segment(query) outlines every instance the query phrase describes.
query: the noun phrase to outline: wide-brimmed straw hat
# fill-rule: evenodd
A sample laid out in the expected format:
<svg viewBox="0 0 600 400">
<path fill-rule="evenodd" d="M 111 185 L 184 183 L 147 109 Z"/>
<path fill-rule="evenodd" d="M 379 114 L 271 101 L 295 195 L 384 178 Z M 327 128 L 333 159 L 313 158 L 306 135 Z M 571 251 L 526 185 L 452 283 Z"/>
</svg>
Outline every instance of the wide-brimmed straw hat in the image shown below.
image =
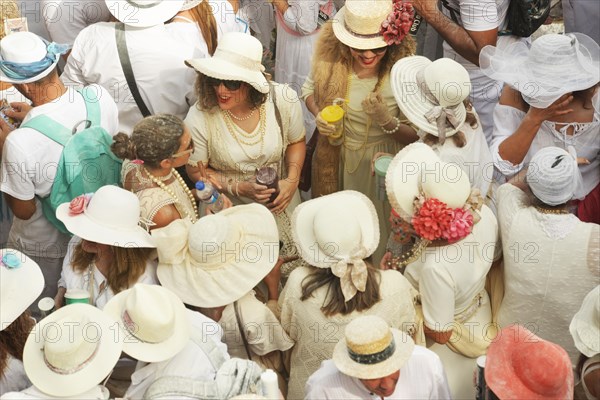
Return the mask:
<svg viewBox="0 0 600 400">
<path fill-rule="evenodd" d="M 530 400 L 555 399 L 565 400 L 573 399 L 573 372 L 570 359 L 566 351 L 556 344 L 542 339 L 520 325 L 510 325 L 502 330 L 488 348 L 485 370 L 485 378 L 487 386 L 501 399 L 526 399 Z"/>
<path fill-rule="evenodd" d="M 250 85 L 258 91 L 262 93 L 269 93 L 269 85 L 264 74 L 265 68 L 261 63 L 262 59 L 263 50 L 261 42 L 257 39 L 250 35 L 239 32 L 230 32 L 225 34 L 220 38 L 215 52 L 213 56 L 199 59 L 185 60 L 186 65 L 207 76 L 218 79 L 225 80 L 241 81 Z"/>
<path fill-rule="evenodd" d="M 600 353 L 600 286 L 596 286 L 593 290 L 588 293 L 584 299 L 580 309 L 574 316 L 572 320 L 569 328 L 576 347 L 581 353 L 590 358 Z"/>
<path fill-rule="evenodd" d="M 169 20 L 181 10 L 184 0 L 104 0 L 111 14 L 118 20 L 128 25 L 136 27 L 149 27 L 161 24 Z"/>
<path fill-rule="evenodd" d="M 26 374 L 33 384 L 41 391 L 51 396 L 60 397 L 75 397 L 93 388 L 108 376 L 120 357 L 123 345 L 123 337 L 114 328 L 116 321 L 99 309 L 91 305 L 78 303 L 62 307 L 45 318 L 36 325 L 28 337 L 23 353 L 23 362 Z"/>
<path fill-rule="evenodd" d="M 423 194 L 427 199 L 434 198 L 444 203 L 451 208 L 463 207 L 471 194 L 471 186 L 468 176 L 458 165 L 443 162 L 431 147 L 423 143 L 414 143 L 407 146 L 396 154 L 389 166 L 386 175 L 386 189 L 391 205 L 402 218 L 410 222 L 415 211 L 415 201 Z"/>
<path fill-rule="evenodd" d="M 184 303 L 200 307 L 218 307 L 233 303 L 254 288 L 273 268 L 277 261 L 279 252 L 279 238 L 277 225 L 272 213 L 265 207 L 259 204 L 248 204 L 225 209 L 217 214 L 205 216 L 192 225 L 182 220 L 175 221 L 166 227 L 154 230 L 153 237 L 156 241 L 159 260 L 157 273 L 161 284 L 175 292 Z"/>
<path fill-rule="evenodd" d="M 570 33 L 565 35 L 553 34 L 544 35 L 535 40 L 530 47 L 522 41 L 510 44 L 505 49 L 500 49 L 493 46 L 485 46 L 479 56 L 481 71 L 492 79 L 504 82 L 522 94 L 524 100 L 530 105 L 539 108 L 546 108 L 563 95 L 567 93 L 590 88 L 600 81 L 600 48 L 594 40 L 582 33 Z"/>
<path fill-rule="evenodd" d="M 392 10 L 394 3 L 390 0 L 347 0 L 344 6 L 336 14 L 332 20 L 333 31 L 338 40 L 351 48 L 360 49 L 371 49 L 384 47 L 388 45 L 380 32 L 382 23 L 388 16 Z"/>
<path fill-rule="evenodd" d="M 180 11 L 185 11 L 193 8 L 200 4 L 204 0 L 185 0 L 184 3 L 181 8 Z"/>
<path fill-rule="evenodd" d="M 432 62 L 428 58 L 421 56 L 411 56 L 402 59 L 395 63 L 391 71 L 391 85 L 397 104 L 405 116 L 420 129 L 430 134 L 444 138 L 455 134 L 466 119 L 466 109 L 463 101 L 468 97 L 471 90 L 470 78 L 466 69 L 456 61 L 446 58 L 442 58 Z"/>
<path fill-rule="evenodd" d="M 185 306 L 177 296 L 169 290 L 158 285 L 149 285 L 138 283 L 132 288 L 119 293 L 112 298 L 105 306 L 104 311 L 118 321 L 119 328 L 118 333 L 127 337 L 122 350 L 132 357 L 140 361 L 151 362 L 158 362 L 166 360 L 176 355 L 187 343 L 190 337 L 191 326 Z"/>
<path fill-rule="evenodd" d="M 31 32 L 17 32 L 3 38 L 0 42 L 0 81 L 10 83 L 21 84 L 35 82 L 49 75 L 56 67 L 61 55 L 67 51 L 70 46 L 64 45 L 59 45 L 55 43 L 49 43 L 39 36 Z"/>
<path fill-rule="evenodd" d="M 385 377 L 399 371 L 404 364 L 410 359 L 415 345 L 411 337 L 398 329 L 390 328 L 385 320 L 377 316 L 363 316 L 355 319 L 348 324 L 345 329 L 345 337 L 336 344 L 332 357 L 336 366 L 343 374 L 360 379 L 376 379 Z"/>
<path fill-rule="evenodd" d="M 21 315 L 37 298 L 41 293 L 44 287 L 44 277 L 37 263 L 24 254 L 14 249 L 0 249 L 0 331 L 5 329 Z"/>
<path fill-rule="evenodd" d="M 116 186 L 109 185 L 99 188 L 95 193 L 79 196 L 69 203 L 61 204 L 56 211 L 57 218 L 64 223 L 66 228 L 72 233 L 86 240 L 118 247 L 155 247 L 151 237 L 143 228 L 139 226 L 140 210 L 139 200 L 135 194 Z"/>
</svg>

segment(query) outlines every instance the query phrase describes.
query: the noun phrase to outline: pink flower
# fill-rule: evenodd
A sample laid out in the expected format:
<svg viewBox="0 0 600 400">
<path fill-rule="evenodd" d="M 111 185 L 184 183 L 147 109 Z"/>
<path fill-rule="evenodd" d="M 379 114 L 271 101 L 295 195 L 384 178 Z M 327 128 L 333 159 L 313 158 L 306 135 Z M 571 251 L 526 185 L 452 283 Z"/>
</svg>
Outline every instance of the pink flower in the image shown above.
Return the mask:
<svg viewBox="0 0 600 400">
<path fill-rule="evenodd" d="M 411 3 L 405 2 L 402 0 L 395 0 L 392 10 L 386 19 L 382 22 L 380 32 L 385 42 L 389 45 L 399 45 L 409 32 L 415 17 L 414 9 Z"/>
<path fill-rule="evenodd" d="M 453 217 L 453 212 L 446 204 L 434 198 L 425 201 L 421 207 L 413 217 L 412 222 L 414 228 L 417 234 L 421 237 L 431 241 L 441 238 L 444 232 L 448 229 Z"/>
<path fill-rule="evenodd" d="M 74 198 L 69 205 L 69 215 L 74 216 L 83 213 L 87 206 L 92 196 L 91 194 L 84 194 Z"/>
<path fill-rule="evenodd" d="M 473 216 L 471 212 L 467 210 L 461 208 L 457 208 L 452 210 L 453 218 L 446 230 L 442 233 L 442 237 L 448 240 L 449 243 L 453 243 L 463 239 L 471 233 L 473 224 Z"/>
</svg>

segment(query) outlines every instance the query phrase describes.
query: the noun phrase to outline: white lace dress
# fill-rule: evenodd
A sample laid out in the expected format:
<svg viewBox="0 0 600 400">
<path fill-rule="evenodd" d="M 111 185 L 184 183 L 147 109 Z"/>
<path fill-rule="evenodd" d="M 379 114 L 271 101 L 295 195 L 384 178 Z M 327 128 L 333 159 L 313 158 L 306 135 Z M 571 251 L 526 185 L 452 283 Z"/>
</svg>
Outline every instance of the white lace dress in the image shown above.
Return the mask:
<svg viewBox="0 0 600 400">
<path fill-rule="evenodd" d="M 505 184 L 500 187 L 497 194 L 499 223 L 501 228 L 504 257 L 504 272 L 505 292 L 503 301 L 498 314 L 498 321 L 501 327 L 516 323 L 523 325 L 540 337 L 558 344 L 568 352 L 573 363 L 577 362 L 578 352 L 569 333 L 569 325 L 573 316 L 578 310 L 585 296 L 597 285 L 600 278 L 600 225 L 582 222 L 571 214 L 545 214 L 530 205 L 526 194 L 511 184 Z"/>
</svg>

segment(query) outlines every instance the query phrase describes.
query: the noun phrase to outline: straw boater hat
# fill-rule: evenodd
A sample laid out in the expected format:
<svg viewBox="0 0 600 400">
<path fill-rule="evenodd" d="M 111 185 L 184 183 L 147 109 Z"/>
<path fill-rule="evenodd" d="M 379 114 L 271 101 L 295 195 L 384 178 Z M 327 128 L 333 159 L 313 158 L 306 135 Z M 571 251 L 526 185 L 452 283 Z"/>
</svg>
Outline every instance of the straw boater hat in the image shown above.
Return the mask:
<svg viewBox="0 0 600 400">
<path fill-rule="evenodd" d="M 573 399 L 573 374 L 571 362 L 567 352 L 558 345 L 542 339 L 520 325 L 510 325 L 502 330 L 488 348 L 485 371 L 485 381 L 489 388 L 501 399 L 523 399 L 534 400 L 551 399 L 564 400 Z"/>
<path fill-rule="evenodd" d="M 161 24 L 169 20 L 181 10 L 184 0 L 104 0 L 111 14 L 118 20 L 128 25 L 136 27 L 149 27 Z"/>
<path fill-rule="evenodd" d="M 576 347 L 581 353 L 590 358 L 600 353 L 600 286 L 596 286 L 593 290 L 588 293 L 584 299 L 580 309 L 574 316 L 572 320 L 569 328 Z"/>
<path fill-rule="evenodd" d="M 553 206 L 563 204 L 572 199 L 582 179 L 577 163 L 575 149 L 569 145 L 570 152 L 558 147 L 550 146 L 538 150 L 531 159 L 527 172 L 527 182 L 533 193 L 537 198 L 546 204 Z"/>
<path fill-rule="evenodd" d="M 26 374 L 33 384 L 41 391 L 51 396 L 72 398 L 93 388 L 105 379 L 118 361 L 123 347 L 123 337 L 113 328 L 116 321 L 94 306 L 79 303 L 65 306 L 52 313 L 37 324 L 30 334 L 24 347 L 23 362 Z"/>
<path fill-rule="evenodd" d="M 347 0 L 344 6 L 337 12 L 332 21 L 333 31 L 338 40 L 351 48 L 360 49 L 371 49 L 384 47 L 388 45 L 380 32 L 382 23 L 388 16 L 392 10 L 393 4 L 391 0 Z"/>
<path fill-rule="evenodd" d="M 5 329 L 21 315 L 36 299 L 41 293 L 44 287 L 44 277 L 37 263 L 36 263 L 24 254 L 16 250 L 10 249 L 0 249 L 0 331 Z"/>
<path fill-rule="evenodd" d="M 292 217 L 292 234 L 300 255 L 308 264 L 320 268 L 331 268 L 333 273 L 340 278 L 344 296 L 347 302 L 356 294 L 357 290 L 364 291 L 367 277 L 367 268 L 363 260 L 373 254 L 379 243 L 379 226 L 375 207 L 369 198 L 359 192 L 346 190 L 307 201 L 297 206 Z M 349 267 L 352 273 L 346 273 Z"/>
<path fill-rule="evenodd" d="M 463 102 L 469 95 L 471 88 L 470 78 L 466 69 L 456 61 L 446 58 L 442 58 L 432 62 L 428 58 L 421 56 L 413 56 L 400 59 L 391 69 L 391 85 L 397 104 L 405 116 L 420 129 L 430 134 L 444 138 L 455 134 L 466 120 L 466 109 Z"/>
<path fill-rule="evenodd" d="M 343 374 L 360 379 L 376 379 L 385 377 L 396 372 L 410 359 L 415 345 L 411 337 L 398 329 L 390 328 L 387 322 L 378 316 L 363 316 L 355 319 L 348 324 L 345 329 L 345 337 L 336 344 L 332 357 L 336 366 Z"/>
<path fill-rule="evenodd" d="M 3 38 L 0 42 L 0 81 L 19 84 L 35 82 L 49 75 L 56 67 L 61 55 L 65 53 L 70 47 L 66 45 L 61 45 L 54 43 L 49 43 L 39 36 L 30 32 L 17 32 Z"/>
<path fill-rule="evenodd" d="M 104 311 L 118 321 L 119 333 L 126 338 L 123 351 L 132 357 L 140 361 L 151 362 L 158 362 L 166 360 L 176 355 L 188 342 L 190 335 L 191 327 L 185 306 L 176 295 L 169 290 L 158 285 L 149 285 L 138 283 L 132 288 L 119 293 L 112 298 L 105 306 Z"/>
<path fill-rule="evenodd" d="M 66 228 L 72 233 L 86 240 L 118 247 L 155 247 L 152 237 L 143 228 L 138 225 L 140 216 L 140 207 L 139 200 L 135 194 L 116 186 L 107 185 L 100 188 L 94 193 L 79 196 L 69 203 L 61 204 L 56 211 L 57 218 L 64 223 Z"/>
<path fill-rule="evenodd" d="M 213 56 L 199 59 L 185 60 L 186 65 L 207 76 L 218 79 L 224 80 L 241 81 L 250 85 L 258 91 L 262 93 L 269 93 L 269 85 L 264 74 L 265 68 L 261 63 L 263 51 L 262 45 L 259 40 L 250 35 L 239 32 L 230 32 L 225 34 L 220 38 L 215 52 Z"/>
<path fill-rule="evenodd" d="M 527 103 L 538 108 L 546 108 L 564 94 L 589 88 L 600 82 L 600 47 L 592 38 L 580 33 L 570 33 L 565 35 L 553 34 L 544 35 L 535 40 L 529 48 L 527 43 L 520 41 L 509 45 L 502 49 L 491 46 L 485 46 L 482 50 L 479 57 L 481 71 L 492 79 L 504 82 L 520 92 Z"/>
<path fill-rule="evenodd" d="M 233 303 L 254 288 L 273 268 L 277 262 L 279 251 L 279 239 L 277 225 L 272 213 L 264 206 L 255 203 L 228 208 L 216 214 L 205 216 L 192 225 L 188 222 L 181 220 L 176 221 L 164 228 L 153 230 L 153 237 L 157 244 L 159 263 L 157 273 L 161 284 L 175 292 L 184 303 L 200 307 L 218 307 Z"/>
</svg>

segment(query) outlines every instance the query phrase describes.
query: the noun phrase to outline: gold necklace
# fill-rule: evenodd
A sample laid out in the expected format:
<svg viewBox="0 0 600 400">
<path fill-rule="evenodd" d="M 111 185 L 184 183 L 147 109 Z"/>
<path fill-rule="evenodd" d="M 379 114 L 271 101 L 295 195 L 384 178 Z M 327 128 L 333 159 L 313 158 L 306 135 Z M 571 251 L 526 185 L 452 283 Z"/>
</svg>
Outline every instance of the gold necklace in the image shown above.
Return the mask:
<svg viewBox="0 0 600 400">
<path fill-rule="evenodd" d="M 224 112 L 230 117 L 238 121 L 244 121 L 250 119 L 254 114 L 256 109 L 254 107 L 249 114 L 247 116 L 243 117 L 239 117 L 237 116 L 229 110 L 225 110 Z"/>
<path fill-rule="evenodd" d="M 260 137 L 258 141 L 254 142 L 249 142 L 245 141 L 237 136 L 235 127 L 237 127 L 230 118 L 225 117 L 224 119 L 228 130 L 235 140 L 241 149 L 244 154 L 250 159 L 254 161 L 259 159 L 264 156 L 264 140 L 266 133 L 266 116 L 264 104 L 260 107 L 259 116 L 259 130 L 257 134 L 260 133 Z M 260 148 L 257 156 L 251 156 L 245 149 L 243 145 L 253 146 L 257 144 L 260 143 Z"/>
<path fill-rule="evenodd" d="M 430 241 L 422 238 L 418 238 L 414 245 L 407 251 L 403 253 L 396 257 L 392 257 L 391 260 L 387 261 L 386 264 L 389 267 L 396 270 L 401 270 L 409 264 L 417 260 L 421 255 L 424 249 L 429 245 Z"/>
<path fill-rule="evenodd" d="M 192 221 L 192 222 L 196 222 L 199 217 L 198 208 L 196 204 L 195 199 L 191 191 L 187 186 L 185 182 L 178 172 L 172 167 L 171 172 L 175 175 L 176 179 L 188 197 L 191 203 L 194 212 L 194 216 L 188 215 Z M 150 173 L 148 169 L 144 166 L 144 170 L 150 179 L 159 187 L 170 195 L 177 203 L 182 204 L 180 200 L 173 190 L 167 186 L 159 179 Z"/>
<path fill-rule="evenodd" d="M 536 210 L 544 214 L 569 214 L 569 211 L 568 211 L 564 209 L 550 209 L 537 206 L 535 206 Z"/>
</svg>

